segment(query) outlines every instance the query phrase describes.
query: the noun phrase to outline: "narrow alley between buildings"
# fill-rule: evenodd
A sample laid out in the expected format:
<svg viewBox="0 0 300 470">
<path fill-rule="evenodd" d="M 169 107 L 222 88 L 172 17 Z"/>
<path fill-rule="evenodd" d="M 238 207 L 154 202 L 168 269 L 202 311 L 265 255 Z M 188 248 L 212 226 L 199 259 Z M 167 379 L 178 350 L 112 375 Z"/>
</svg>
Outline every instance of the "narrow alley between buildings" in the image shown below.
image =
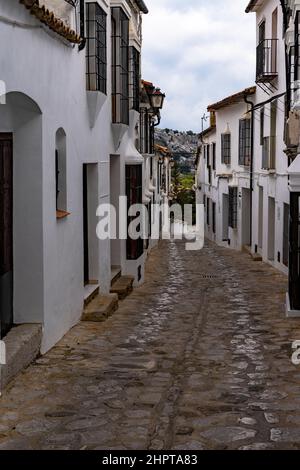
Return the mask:
<svg viewBox="0 0 300 470">
<path fill-rule="evenodd" d="M 29 367 L 10 384 L 0 401 L 0 449 L 200 449 L 300 449 L 300 367 L 291 363 L 293 341 L 300 340 L 300 320 L 285 319 L 286 277 L 262 262 L 255 263 L 248 255 L 221 248 L 210 243 L 200 252 L 186 252 L 184 242 L 163 242 L 152 253 L 147 265 L 146 282 L 121 303 L 119 310 L 104 323 L 81 323 L 71 330 L 59 344 Z"/>
</svg>

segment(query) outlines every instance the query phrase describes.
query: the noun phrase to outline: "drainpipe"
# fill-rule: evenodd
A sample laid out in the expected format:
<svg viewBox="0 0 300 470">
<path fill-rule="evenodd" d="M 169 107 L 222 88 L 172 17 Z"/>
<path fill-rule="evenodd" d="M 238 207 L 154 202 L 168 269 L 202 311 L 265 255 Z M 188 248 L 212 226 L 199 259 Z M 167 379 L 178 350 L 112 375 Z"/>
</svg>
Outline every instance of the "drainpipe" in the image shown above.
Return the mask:
<svg viewBox="0 0 300 470">
<path fill-rule="evenodd" d="M 160 125 L 161 120 L 161 116 L 160 111 L 157 115 L 157 122 L 154 124 L 153 125 L 154 128 Z"/>
<path fill-rule="evenodd" d="M 80 44 L 79 45 L 79 51 L 81 51 L 85 48 L 86 44 L 85 31 L 85 0 L 80 0 L 80 36 L 82 39 Z"/>
<path fill-rule="evenodd" d="M 285 58 L 286 80 L 286 100 L 287 104 L 285 108 L 286 114 L 286 119 L 288 119 L 289 115 L 290 108 L 291 92 L 291 88 L 289 72 L 289 58 L 288 54 L 287 45 L 285 41 Z M 289 26 L 288 21 L 288 14 L 287 9 L 286 0 L 280 0 L 280 3 L 282 8 L 284 23 L 284 31 L 285 35 Z"/>
<path fill-rule="evenodd" d="M 253 209 L 253 199 L 254 181 L 253 177 L 254 169 L 254 114 L 255 116 L 254 109 L 254 103 L 251 101 L 247 99 L 247 95 L 245 93 L 244 98 L 244 100 L 246 104 L 250 105 L 251 109 L 251 145 L 250 166 L 250 215 L 249 213 L 250 219 L 250 246 L 252 249 L 252 229 L 253 223 L 252 219 Z"/>
</svg>

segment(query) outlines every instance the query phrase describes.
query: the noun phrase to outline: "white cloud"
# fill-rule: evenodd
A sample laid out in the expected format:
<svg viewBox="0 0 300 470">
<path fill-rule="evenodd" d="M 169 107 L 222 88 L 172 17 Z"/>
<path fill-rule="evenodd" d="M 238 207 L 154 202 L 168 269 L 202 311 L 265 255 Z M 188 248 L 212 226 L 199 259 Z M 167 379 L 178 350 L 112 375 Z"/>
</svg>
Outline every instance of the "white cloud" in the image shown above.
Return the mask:
<svg viewBox="0 0 300 470">
<path fill-rule="evenodd" d="M 201 124 L 201 117 L 209 104 L 254 83 L 255 59 L 255 15 L 245 13 L 246 0 L 146 0 L 150 12 L 144 18 L 143 78 L 152 81 L 166 92 L 167 98 L 163 113 L 163 126 L 185 130 L 192 129 L 199 132 Z"/>
</svg>

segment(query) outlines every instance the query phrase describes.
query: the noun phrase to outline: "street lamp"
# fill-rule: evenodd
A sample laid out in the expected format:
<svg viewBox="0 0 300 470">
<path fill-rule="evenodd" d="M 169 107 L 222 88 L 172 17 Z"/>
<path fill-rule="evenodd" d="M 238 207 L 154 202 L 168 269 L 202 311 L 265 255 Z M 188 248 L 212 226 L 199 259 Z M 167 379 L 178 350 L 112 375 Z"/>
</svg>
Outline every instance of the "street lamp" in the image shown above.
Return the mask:
<svg viewBox="0 0 300 470">
<path fill-rule="evenodd" d="M 163 107 L 165 98 L 165 94 L 161 92 L 160 88 L 156 88 L 152 94 L 150 96 L 150 100 L 152 108 L 156 110 L 161 110 Z"/>
</svg>

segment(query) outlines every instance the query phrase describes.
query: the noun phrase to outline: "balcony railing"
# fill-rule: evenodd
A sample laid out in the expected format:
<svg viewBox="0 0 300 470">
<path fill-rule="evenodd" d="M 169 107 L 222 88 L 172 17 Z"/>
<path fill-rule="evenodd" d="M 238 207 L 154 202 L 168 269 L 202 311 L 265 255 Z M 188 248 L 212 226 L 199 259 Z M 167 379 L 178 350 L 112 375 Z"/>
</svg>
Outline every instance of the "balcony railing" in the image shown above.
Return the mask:
<svg viewBox="0 0 300 470">
<path fill-rule="evenodd" d="M 266 39 L 261 41 L 257 48 L 257 59 L 256 82 L 259 83 L 269 83 L 273 81 L 278 75 L 277 63 L 277 59 L 278 39 Z"/>
</svg>

